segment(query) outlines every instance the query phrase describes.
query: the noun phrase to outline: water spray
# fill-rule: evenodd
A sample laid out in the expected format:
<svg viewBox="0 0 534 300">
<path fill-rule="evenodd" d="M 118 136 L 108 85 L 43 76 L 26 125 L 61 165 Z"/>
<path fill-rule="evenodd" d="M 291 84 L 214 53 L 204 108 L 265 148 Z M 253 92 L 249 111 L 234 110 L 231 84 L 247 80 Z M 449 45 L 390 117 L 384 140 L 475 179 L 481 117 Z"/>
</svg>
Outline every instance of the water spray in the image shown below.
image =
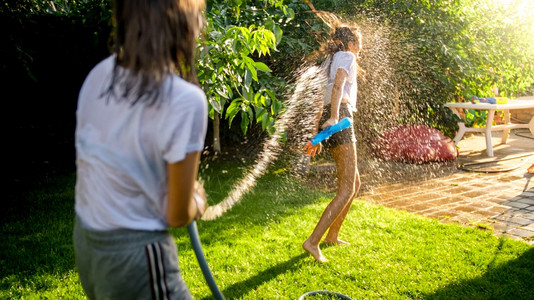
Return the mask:
<svg viewBox="0 0 534 300">
<path fill-rule="evenodd" d="M 213 220 L 219 217 L 241 200 L 242 196 L 250 190 L 256 184 L 256 179 L 263 175 L 272 161 L 275 160 L 281 151 L 280 140 L 288 125 L 300 118 L 296 118 L 297 112 L 302 113 L 298 108 L 304 101 L 308 102 L 307 107 L 313 107 L 309 103 L 326 84 L 326 78 L 324 70 L 319 66 L 307 66 L 299 70 L 295 90 L 286 102 L 286 107 L 281 118 L 275 123 L 275 133 L 264 142 L 262 150 L 253 168 L 243 176 L 234 187 L 226 198 L 219 203 L 208 207 L 202 217 L 202 220 Z M 311 120 L 304 120 L 304 124 L 296 125 L 290 127 L 296 127 L 309 128 L 313 121 Z M 310 118 L 313 118 L 315 111 L 303 113 Z M 301 138 L 309 139 L 310 134 L 303 134 Z"/>
</svg>

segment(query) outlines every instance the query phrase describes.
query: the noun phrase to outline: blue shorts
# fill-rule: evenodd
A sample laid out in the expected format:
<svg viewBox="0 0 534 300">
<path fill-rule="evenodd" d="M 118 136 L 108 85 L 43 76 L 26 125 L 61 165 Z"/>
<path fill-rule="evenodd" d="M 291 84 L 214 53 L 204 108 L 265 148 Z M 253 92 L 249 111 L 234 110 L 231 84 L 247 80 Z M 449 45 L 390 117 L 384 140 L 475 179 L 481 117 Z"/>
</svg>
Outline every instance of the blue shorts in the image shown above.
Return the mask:
<svg viewBox="0 0 534 300">
<path fill-rule="evenodd" d="M 127 230 L 97 231 L 85 229 L 77 219 L 74 230 L 75 260 L 82 286 L 89 299 L 193 299 L 185 283 L 181 277 L 178 265 L 177 247 L 173 238 L 167 231 L 149 231 Z"/>
<path fill-rule="evenodd" d="M 355 133 L 353 124 L 351 126 L 330 136 L 331 137 L 322 142 L 323 146 L 327 149 L 332 149 L 338 146 L 349 143 L 355 143 L 356 141 Z M 348 103 L 340 103 L 339 112 L 339 120 L 340 120 L 348 116 L 352 121 L 353 117 L 353 113 L 351 108 Z M 331 112 L 331 104 L 324 106 L 322 115 L 320 120 L 319 125 L 320 126 L 330 118 Z"/>
</svg>

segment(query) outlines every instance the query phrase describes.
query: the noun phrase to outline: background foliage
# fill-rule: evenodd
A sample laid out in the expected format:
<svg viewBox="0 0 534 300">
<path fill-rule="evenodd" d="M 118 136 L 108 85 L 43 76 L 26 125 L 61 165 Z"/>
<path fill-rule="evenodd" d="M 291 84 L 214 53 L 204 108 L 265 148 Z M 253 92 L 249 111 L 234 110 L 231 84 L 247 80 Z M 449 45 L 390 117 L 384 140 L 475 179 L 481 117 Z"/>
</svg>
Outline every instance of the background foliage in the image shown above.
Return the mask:
<svg viewBox="0 0 534 300">
<path fill-rule="evenodd" d="M 483 97 L 493 96 L 494 88 L 498 88 L 502 96 L 515 97 L 526 91 L 534 81 L 534 31 L 533 26 L 534 2 L 525 0 L 500 1 L 494 0 L 467 0 L 463 1 L 445 0 L 432 1 L 426 0 L 403 0 L 399 1 L 379 0 L 320 0 L 315 2 L 318 8 L 338 12 L 362 25 L 368 34 L 364 35 L 365 51 L 369 54 L 376 47 L 382 47 L 381 42 L 387 40 L 388 46 L 381 49 L 383 58 L 391 64 L 392 74 L 388 74 L 392 80 L 391 85 L 381 87 L 392 90 L 390 94 L 374 96 L 376 89 L 363 93 L 363 115 L 376 115 L 376 107 L 389 107 L 392 100 L 379 101 L 375 98 L 393 98 L 396 106 L 406 107 L 400 110 L 400 118 L 394 118 L 391 123 L 424 123 L 437 128 L 452 136 L 456 128 L 455 119 L 443 105 L 447 101 L 465 101 L 472 95 Z M 367 71 L 374 72 L 377 67 L 367 61 L 364 52 L 362 64 L 373 67 Z M 377 119 L 389 115 L 383 113 L 370 121 L 377 124 Z M 383 38 L 372 40 L 375 34 Z M 368 95 L 373 95 L 371 99 L 364 98 Z M 365 103 L 376 103 L 367 107 Z"/>
<path fill-rule="evenodd" d="M 360 80 L 358 134 L 367 142 L 384 129 L 399 123 L 422 123 L 436 127 L 452 137 L 456 128 L 456 118 L 442 105 L 448 101 L 463 101 L 471 95 L 492 96 L 495 88 L 499 88 L 501 95 L 512 97 L 527 92 L 534 80 L 534 31 L 533 27 L 534 3 L 527 0 L 467 0 L 463 1 L 445 0 L 317 0 L 312 2 L 317 9 L 333 12 L 343 20 L 360 26 L 364 35 L 361 66 L 365 73 Z M 206 36 L 199 42 L 200 59 L 198 63 L 200 79 L 210 103 L 211 118 L 220 117 L 223 143 L 240 143 L 246 136 L 271 133 L 294 81 L 294 73 L 312 51 L 316 50 L 327 28 L 312 14 L 306 0 L 242 0 L 222 1 L 208 0 Z M 6 0 L 0 5 L 1 39 L 0 53 L 3 57 L 0 78 L 8 93 L 16 95 L 15 99 L 6 102 L 14 117 L 12 135 L 17 144 L 24 145 L 27 129 L 49 127 L 45 131 L 51 133 L 51 126 L 69 138 L 73 133 L 76 98 L 83 79 L 92 66 L 108 54 L 110 26 L 110 0 Z"/>
</svg>

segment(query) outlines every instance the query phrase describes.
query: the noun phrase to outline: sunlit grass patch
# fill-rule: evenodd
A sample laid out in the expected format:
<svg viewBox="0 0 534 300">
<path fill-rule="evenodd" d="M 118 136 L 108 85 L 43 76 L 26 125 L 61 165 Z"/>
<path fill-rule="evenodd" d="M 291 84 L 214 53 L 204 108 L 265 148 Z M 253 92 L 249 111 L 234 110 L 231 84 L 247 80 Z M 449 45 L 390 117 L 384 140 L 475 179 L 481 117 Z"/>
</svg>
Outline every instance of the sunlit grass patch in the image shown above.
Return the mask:
<svg viewBox="0 0 534 300">
<path fill-rule="evenodd" d="M 219 287 L 227 299 L 295 299 L 308 291 L 325 290 L 339 292 L 355 299 L 389 299 L 436 298 L 461 299 L 529 299 L 534 288 L 534 249 L 525 243 L 503 238 L 496 238 L 490 231 L 443 223 L 406 212 L 371 204 L 363 199 L 356 199 L 341 231 L 341 238 L 352 243 L 347 246 L 321 246 L 323 253 L 331 262 L 319 264 L 300 248 L 334 194 L 311 188 L 287 172 L 268 171 L 234 208 L 215 220 L 198 222 L 200 236 L 208 263 Z M 84 298 L 75 268 L 71 238 L 74 214 L 73 205 L 74 175 L 48 181 L 25 193 L 21 201 L 29 210 L 15 209 L 2 226 L 3 243 L 0 249 L 1 265 L 0 299 Z M 195 299 L 210 299 L 211 295 L 197 263 L 185 228 L 171 230 L 177 241 L 182 274 Z M 244 167 L 237 167 L 230 164 L 214 164 L 201 172 L 212 204 L 221 201 L 244 172 Z"/>
</svg>

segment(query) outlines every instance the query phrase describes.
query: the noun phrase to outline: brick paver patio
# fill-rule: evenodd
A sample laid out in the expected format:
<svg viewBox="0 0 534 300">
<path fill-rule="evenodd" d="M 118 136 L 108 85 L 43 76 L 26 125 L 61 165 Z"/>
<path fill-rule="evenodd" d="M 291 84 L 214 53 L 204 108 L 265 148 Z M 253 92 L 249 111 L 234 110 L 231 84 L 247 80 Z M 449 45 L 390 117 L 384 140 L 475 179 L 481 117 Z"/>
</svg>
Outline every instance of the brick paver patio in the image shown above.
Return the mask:
<svg viewBox="0 0 534 300">
<path fill-rule="evenodd" d="M 359 197 L 372 201 L 377 204 L 408 211 L 445 222 L 452 222 L 487 230 L 493 230 L 496 235 L 508 237 L 534 245 L 534 180 L 530 181 L 533 176 L 526 169 L 534 163 L 534 140 L 528 134 L 520 136 L 511 134 L 510 139 L 506 145 L 499 145 L 500 136 L 494 132 L 495 158 L 486 157 L 484 137 L 480 135 L 472 135 L 459 142 L 460 156 L 455 162 L 442 164 L 439 173 L 428 179 L 419 179 L 422 176 L 408 177 L 400 183 L 382 184 L 363 190 Z M 485 172 L 467 171 L 457 167 L 466 165 L 493 171 Z M 413 166 L 412 173 L 422 172 L 423 166 Z M 480 162 L 499 161 L 493 166 Z M 361 181 L 365 185 L 365 174 Z M 505 172 L 498 172 L 498 170 L 510 170 Z"/>
</svg>

